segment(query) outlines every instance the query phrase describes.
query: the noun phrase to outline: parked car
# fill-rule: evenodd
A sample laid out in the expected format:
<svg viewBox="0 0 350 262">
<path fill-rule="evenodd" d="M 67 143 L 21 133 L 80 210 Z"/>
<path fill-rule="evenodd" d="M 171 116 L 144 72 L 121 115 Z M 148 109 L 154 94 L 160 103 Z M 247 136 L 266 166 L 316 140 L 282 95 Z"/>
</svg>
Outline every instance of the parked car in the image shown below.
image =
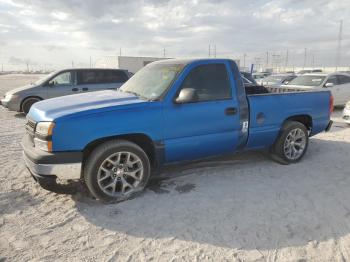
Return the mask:
<svg viewBox="0 0 350 262">
<path fill-rule="evenodd" d="M 350 75 L 342 73 L 333 73 L 329 74 L 321 73 L 315 73 L 311 74 L 305 74 L 297 77 L 291 81 L 286 85 L 282 85 L 281 87 L 292 89 L 310 90 L 311 89 L 327 89 L 331 91 L 334 98 L 334 105 L 339 106 L 343 106 L 350 98 Z"/>
<path fill-rule="evenodd" d="M 298 70 L 297 75 L 302 75 L 308 73 L 321 73 L 322 71 L 322 69 L 304 69 L 299 71 Z"/>
<path fill-rule="evenodd" d="M 326 90 L 321 91 L 271 94 L 246 95 L 240 73 L 234 61 L 226 59 L 202 59 L 190 60 L 170 59 L 149 64 L 138 72 L 118 90 L 109 90 L 92 93 L 74 95 L 39 102 L 34 105 L 27 116 L 26 134 L 22 143 L 25 163 L 35 179 L 44 187 L 52 191 L 56 184 L 56 178 L 67 179 L 81 179 L 95 198 L 106 201 L 126 199 L 140 191 L 146 186 L 153 170 L 162 165 L 226 154 L 252 149 L 269 149 L 274 159 L 283 164 L 295 163 L 301 160 L 307 149 L 309 137 L 329 129 L 331 125 L 330 116 L 332 110 L 331 93 Z"/>
<path fill-rule="evenodd" d="M 287 84 L 297 76 L 293 74 L 274 74 L 276 75 L 271 75 L 262 79 L 257 82 L 261 85 L 263 85 L 273 87 L 278 87 L 282 85 L 283 84 Z"/>
<path fill-rule="evenodd" d="M 240 72 L 243 80 L 244 84 L 253 85 L 258 85 L 258 84 L 251 73 L 243 71 Z"/>
<path fill-rule="evenodd" d="M 26 114 L 28 113 L 32 105 L 37 102 L 45 99 L 62 96 L 78 93 L 108 89 L 116 89 L 129 79 L 129 74 L 127 70 L 113 69 L 92 69 L 68 69 L 57 71 L 29 85 L 12 90 L 6 93 L 3 99 L 1 99 L 1 104 L 5 107 L 12 111 L 24 112 Z"/>
<path fill-rule="evenodd" d="M 348 124 L 350 124 L 350 99 L 346 104 L 343 111 L 343 117 L 344 121 Z"/>
<path fill-rule="evenodd" d="M 258 80 L 266 77 L 267 75 L 266 74 L 258 73 L 253 73 L 252 75 L 255 80 Z"/>
<path fill-rule="evenodd" d="M 251 74 L 247 72 L 242 71 L 240 72 L 242 77 L 242 78 L 245 89 L 245 93 L 248 95 L 253 94 L 258 94 L 268 93 L 268 90 L 263 86 L 258 84 Z"/>
</svg>

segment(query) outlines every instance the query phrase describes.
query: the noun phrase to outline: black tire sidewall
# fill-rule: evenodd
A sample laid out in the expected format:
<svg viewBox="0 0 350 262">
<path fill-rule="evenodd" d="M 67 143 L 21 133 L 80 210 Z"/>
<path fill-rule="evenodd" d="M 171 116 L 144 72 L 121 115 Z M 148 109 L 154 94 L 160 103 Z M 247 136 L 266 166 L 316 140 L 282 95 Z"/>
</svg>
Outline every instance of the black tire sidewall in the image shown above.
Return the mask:
<svg viewBox="0 0 350 262">
<path fill-rule="evenodd" d="M 279 136 L 279 137 L 273 147 L 273 153 L 275 157 L 279 158 L 280 162 L 284 164 L 287 164 L 299 162 L 303 157 L 307 150 L 309 141 L 308 131 L 306 127 L 302 123 L 295 121 L 289 121 L 284 124 L 284 125 Z M 305 133 L 306 141 L 305 147 L 303 153 L 296 159 L 292 160 L 288 158 L 285 156 L 284 147 L 285 140 L 291 130 L 296 129 L 296 128 L 300 128 Z"/>
<path fill-rule="evenodd" d="M 37 102 L 41 101 L 40 100 L 39 98 L 29 97 L 31 98 L 26 98 L 22 103 L 21 109 L 24 114 L 28 114 L 29 110 L 30 110 L 31 106 Z"/>
<path fill-rule="evenodd" d="M 95 149 L 86 160 L 86 164 L 84 170 L 84 180 L 89 190 L 94 197 L 99 200 L 106 202 L 120 201 L 125 200 L 130 198 L 139 192 L 141 192 L 147 184 L 150 176 L 150 163 L 148 158 L 146 154 L 140 147 L 133 143 L 123 140 L 112 140 L 114 141 L 109 141 L 102 144 Z M 98 170 L 103 161 L 108 157 L 113 154 L 118 152 L 123 151 L 130 152 L 136 155 L 141 159 L 144 170 L 144 176 L 140 183 L 140 191 L 138 191 L 129 195 L 117 198 L 105 194 L 99 186 L 97 180 L 97 176 Z"/>
</svg>

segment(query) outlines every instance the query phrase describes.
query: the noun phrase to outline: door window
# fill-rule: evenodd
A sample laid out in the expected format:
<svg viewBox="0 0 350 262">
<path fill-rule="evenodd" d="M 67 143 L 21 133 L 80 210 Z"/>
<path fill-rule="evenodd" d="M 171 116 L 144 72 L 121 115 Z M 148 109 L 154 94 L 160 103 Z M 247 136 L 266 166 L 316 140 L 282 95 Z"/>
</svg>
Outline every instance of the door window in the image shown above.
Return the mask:
<svg viewBox="0 0 350 262">
<path fill-rule="evenodd" d="M 207 65 L 201 65 L 195 68 L 188 74 L 183 83 L 181 88 L 190 88 L 195 89 L 197 98 L 196 101 L 208 101 L 230 99 L 232 96 L 230 83 L 227 72 L 225 64 L 209 64 Z"/>
<path fill-rule="evenodd" d="M 342 85 L 340 84 L 345 84 L 350 83 L 350 76 L 340 75 L 338 75 L 337 78 L 339 84 Z"/>
<path fill-rule="evenodd" d="M 113 70 L 115 71 L 109 70 L 111 71 L 106 71 L 105 70 L 103 79 L 104 83 L 123 83 L 127 81 L 128 79 L 125 72 L 121 71 Z"/>
<path fill-rule="evenodd" d="M 337 77 L 335 76 L 330 76 L 326 82 L 326 84 L 331 83 L 334 85 L 337 85 L 338 84 Z"/>
<path fill-rule="evenodd" d="M 81 84 L 98 84 L 117 83 L 122 83 L 126 82 L 128 78 L 127 77 L 125 73 L 126 72 L 115 70 L 86 70 L 82 71 L 78 71 L 78 83 Z"/>
<path fill-rule="evenodd" d="M 52 85 L 56 86 L 63 85 L 71 85 L 72 81 L 71 76 L 71 72 L 65 72 L 58 75 L 51 80 L 50 81 L 49 83 Z"/>
</svg>

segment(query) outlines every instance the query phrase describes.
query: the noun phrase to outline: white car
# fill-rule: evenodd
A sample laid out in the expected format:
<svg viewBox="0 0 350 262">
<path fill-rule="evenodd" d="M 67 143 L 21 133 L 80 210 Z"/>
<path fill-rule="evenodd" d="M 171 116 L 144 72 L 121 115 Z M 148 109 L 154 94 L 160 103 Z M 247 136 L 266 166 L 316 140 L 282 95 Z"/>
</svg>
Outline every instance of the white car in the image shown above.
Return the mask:
<svg viewBox="0 0 350 262">
<path fill-rule="evenodd" d="M 350 124 L 350 101 L 348 101 L 343 111 L 343 119 L 346 123 Z"/>
<path fill-rule="evenodd" d="M 294 89 L 292 88 L 299 89 L 321 89 L 325 88 L 330 89 L 334 98 L 334 106 L 343 106 L 346 102 L 350 100 L 350 75 L 345 73 L 333 73 L 329 74 L 321 73 L 309 73 L 311 74 L 306 74 L 299 76 L 295 78 L 286 85 L 282 85 L 281 87 L 289 88 Z"/>
</svg>

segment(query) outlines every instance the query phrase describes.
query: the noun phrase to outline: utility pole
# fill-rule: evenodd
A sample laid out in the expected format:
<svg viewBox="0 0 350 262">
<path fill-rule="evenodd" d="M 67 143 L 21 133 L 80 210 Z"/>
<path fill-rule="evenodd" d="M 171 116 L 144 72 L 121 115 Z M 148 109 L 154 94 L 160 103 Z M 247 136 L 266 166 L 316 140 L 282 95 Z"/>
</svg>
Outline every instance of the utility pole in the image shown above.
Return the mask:
<svg viewBox="0 0 350 262">
<path fill-rule="evenodd" d="M 165 59 L 166 55 L 166 51 L 164 47 L 163 49 L 163 56 Z"/>
<path fill-rule="evenodd" d="M 72 68 L 74 68 L 74 61 L 72 61 Z"/>
<path fill-rule="evenodd" d="M 120 46 L 119 55 L 120 56 L 122 56 L 122 50 Z"/>
<path fill-rule="evenodd" d="M 216 59 L 216 43 L 214 46 L 214 56 Z"/>
<path fill-rule="evenodd" d="M 243 59 L 243 71 L 245 69 L 246 61 L 246 56 L 247 56 L 244 52 Z"/>
<path fill-rule="evenodd" d="M 208 54 L 210 58 L 211 56 L 211 45 L 209 43 L 209 47 Z"/>
<path fill-rule="evenodd" d="M 268 67 L 269 61 L 269 53 L 267 50 L 266 55 L 266 69 Z"/>
<path fill-rule="evenodd" d="M 286 69 L 288 66 L 289 52 L 289 51 L 287 48 L 286 54 L 285 67 Z"/>
<path fill-rule="evenodd" d="M 307 48 L 305 48 L 304 51 L 304 58 L 303 69 L 304 69 L 306 65 L 307 55 Z"/>
<path fill-rule="evenodd" d="M 339 64 L 340 66 L 341 54 L 341 48 L 342 34 L 343 20 L 340 20 L 340 24 L 338 38 L 337 56 L 336 59 L 336 71 L 337 71 Z"/>
</svg>

